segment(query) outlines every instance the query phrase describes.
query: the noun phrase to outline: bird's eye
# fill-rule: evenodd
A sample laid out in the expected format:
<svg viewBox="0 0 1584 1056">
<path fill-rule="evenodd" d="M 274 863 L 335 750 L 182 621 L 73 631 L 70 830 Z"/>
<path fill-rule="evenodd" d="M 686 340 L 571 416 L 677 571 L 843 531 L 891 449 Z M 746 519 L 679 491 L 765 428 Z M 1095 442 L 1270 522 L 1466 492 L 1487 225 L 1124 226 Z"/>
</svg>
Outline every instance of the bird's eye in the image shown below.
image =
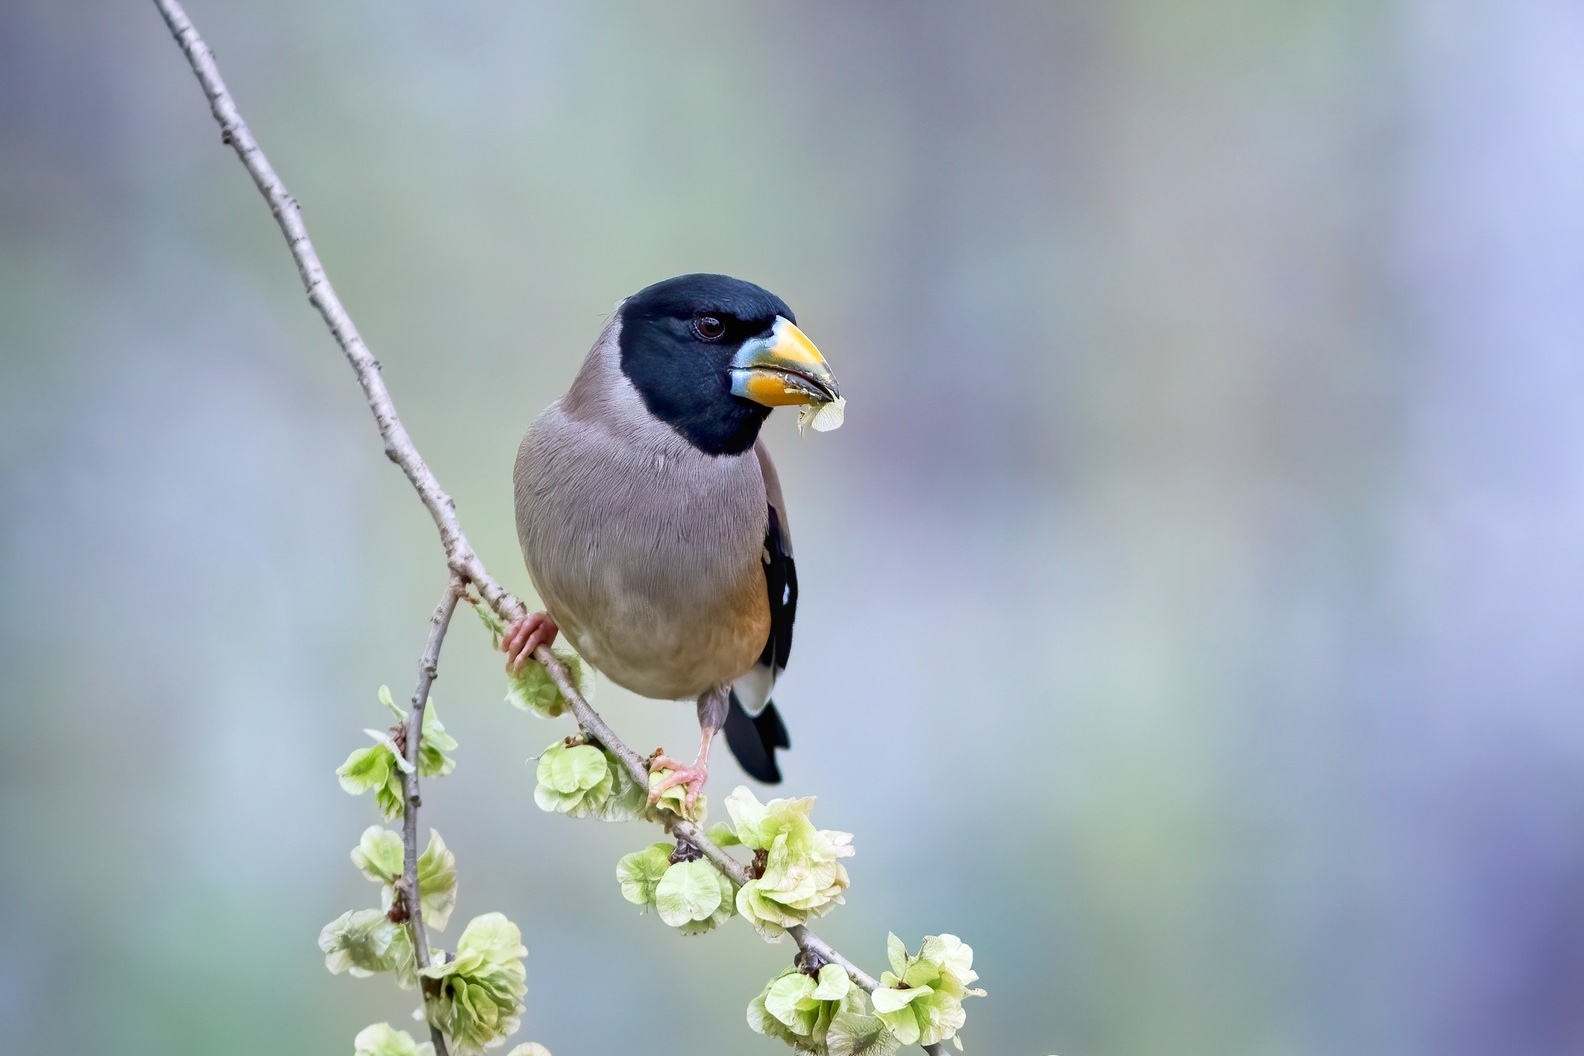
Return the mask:
<svg viewBox="0 0 1584 1056">
<path fill-rule="evenodd" d="M 692 328 L 696 336 L 702 340 L 711 342 L 719 340 L 725 333 L 726 327 L 721 319 L 712 315 L 700 315 L 693 319 Z"/>
</svg>

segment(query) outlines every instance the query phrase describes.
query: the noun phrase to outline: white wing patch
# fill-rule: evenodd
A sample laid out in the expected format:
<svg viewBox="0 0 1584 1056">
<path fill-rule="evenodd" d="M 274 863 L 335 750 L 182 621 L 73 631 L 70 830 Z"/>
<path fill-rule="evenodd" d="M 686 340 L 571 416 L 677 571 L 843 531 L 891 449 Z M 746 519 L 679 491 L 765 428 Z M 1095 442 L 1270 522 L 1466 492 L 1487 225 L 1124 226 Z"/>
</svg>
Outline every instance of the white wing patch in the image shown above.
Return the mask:
<svg viewBox="0 0 1584 1056">
<path fill-rule="evenodd" d="M 732 686 L 740 704 L 749 715 L 756 716 L 762 711 L 772 692 L 775 680 L 775 674 L 769 667 L 756 663 L 750 670 L 733 681 Z"/>
</svg>

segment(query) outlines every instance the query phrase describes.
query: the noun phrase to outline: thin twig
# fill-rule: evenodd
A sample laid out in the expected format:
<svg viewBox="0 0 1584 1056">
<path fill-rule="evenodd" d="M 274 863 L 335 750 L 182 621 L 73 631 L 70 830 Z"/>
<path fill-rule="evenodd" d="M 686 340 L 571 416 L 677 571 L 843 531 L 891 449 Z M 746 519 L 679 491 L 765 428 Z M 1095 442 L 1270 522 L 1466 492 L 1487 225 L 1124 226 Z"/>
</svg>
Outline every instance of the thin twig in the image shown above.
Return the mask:
<svg viewBox="0 0 1584 1056">
<path fill-rule="evenodd" d="M 222 142 L 233 148 L 269 206 L 287 242 L 311 304 L 318 310 L 357 376 L 385 444 L 385 454 L 402 469 L 435 522 L 452 574 L 473 587 L 499 618 L 509 623 L 526 613 L 524 605 L 490 576 L 460 527 L 455 506 L 417 450 L 398 415 L 380 372 L 380 365 L 364 341 L 331 284 L 310 239 L 294 197 L 287 190 L 249 130 L 224 83 L 214 57 L 177 0 L 154 0 L 202 87 L 222 133 Z M 612 751 L 641 785 L 647 785 L 648 773 L 644 760 L 623 742 L 581 696 L 565 669 L 543 645 L 533 655 L 546 667 L 586 733 Z M 680 818 L 670 826 L 672 832 L 696 847 L 739 886 L 749 879 L 746 868 L 706 837 L 697 826 Z M 800 926 L 788 930 L 802 950 L 843 966 L 865 991 L 872 991 L 879 983 L 806 928 Z M 924 1047 L 933 1056 L 941 1056 L 941 1045 Z"/>
<path fill-rule="evenodd" d="M 405 756 L 409 767 L 403 774 L 404 818 L 403 822 L 404 872 L 399 894 L 404 903 L 418 970 L 429 967 L 429 950 L 421 907 L 421 891 L 418 872 L 418 815 L 421 804 L 419 771 L 423 722 L 431 687 L 436 677 L 439 655 L 455 607 L 466 589 L 461 579 L 453 573 L 444 596 L 431 617 L 428 640 L 420 662 L 418 678 L 411 702 L 405 737 Z M 426 1001 L 425 1013 L 436 1056 L 448 1056 L 443 1032 L 428 1018 Z"/>
<path fill-rule="evenodd" d="M 211 52 L 177 0 L 154 0 L 203 88 L 222 134 L 222 142 L 232 147 L 267 202 L 289 246 L 311 304 L 317 309 L 354 369 L 385 442 L 385 454 L 402 469 L 436 523 L 451 569 L 472 584 L 497 612 L 521 613 L 523 606 L 490 576 L 460 529 L 452 499 L 442 489 L 417 450 L 396 411 L 380 373 L 380 365 L 367 346 L 328 279 L 303 222 L 296 199 L 290 195 L 252 135 L 228 91 Z"/>
</svg>

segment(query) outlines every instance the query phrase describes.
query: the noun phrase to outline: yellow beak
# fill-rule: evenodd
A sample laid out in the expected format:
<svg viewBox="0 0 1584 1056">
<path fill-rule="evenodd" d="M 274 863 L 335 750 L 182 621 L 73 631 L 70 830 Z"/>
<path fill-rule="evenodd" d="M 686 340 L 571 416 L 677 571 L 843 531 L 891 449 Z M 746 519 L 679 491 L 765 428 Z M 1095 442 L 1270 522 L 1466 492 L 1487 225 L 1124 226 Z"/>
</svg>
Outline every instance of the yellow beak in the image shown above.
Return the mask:
<svg viewBox="0 0 1584 1056">
<path fill-rule="evenodd" d="M 769 335 L 746 341 L 733 359 L 731 368 L 732 390 L 735 395 L 770 407 L 832 402 L 840 396 L 835 379 L 822 355 L 802 331 L 788 319 L 778 316 Z"/>
</svg>

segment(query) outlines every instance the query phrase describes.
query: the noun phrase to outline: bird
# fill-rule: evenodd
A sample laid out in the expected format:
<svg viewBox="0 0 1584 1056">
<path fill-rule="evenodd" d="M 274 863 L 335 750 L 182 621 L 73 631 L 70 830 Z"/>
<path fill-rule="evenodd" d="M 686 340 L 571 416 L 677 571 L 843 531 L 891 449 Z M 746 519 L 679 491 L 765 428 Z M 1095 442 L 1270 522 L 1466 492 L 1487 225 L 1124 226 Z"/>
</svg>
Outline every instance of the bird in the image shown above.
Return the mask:
<svg viewBox="0 0 1584 1056">
<path fill-rule="evenodd" d="M 613 682 L 645 698 L 694 701 L 700 730 L 700 749 L 690 765 L 658 752 L 651 762 L 651 800 L 667 789 L 681 785 L 690 810 L 706 780 L 711 741 L 722 728 L 732 754 L 749 776 L 772 785 L 782 779 L 775 752 L 791 746 L 786 727 L 769 696 L 790 655 L 799 592 L 789 522 L 780 481 L 759 431 L 775 406 L 844 406 L 831 369 L 782 299 L 753 283 L 720 274 L 695 273 L 658 281 L 621 301 L 586 356 L 568 391 L 534 418 L 519 447 L 513 473 L 517 532 L 525 564 L 545 609 L 514 620 L 501 639 L 509 673 L 520 671 L 537 648 L 563 633 L 581 657 Z"/>
</svg>

